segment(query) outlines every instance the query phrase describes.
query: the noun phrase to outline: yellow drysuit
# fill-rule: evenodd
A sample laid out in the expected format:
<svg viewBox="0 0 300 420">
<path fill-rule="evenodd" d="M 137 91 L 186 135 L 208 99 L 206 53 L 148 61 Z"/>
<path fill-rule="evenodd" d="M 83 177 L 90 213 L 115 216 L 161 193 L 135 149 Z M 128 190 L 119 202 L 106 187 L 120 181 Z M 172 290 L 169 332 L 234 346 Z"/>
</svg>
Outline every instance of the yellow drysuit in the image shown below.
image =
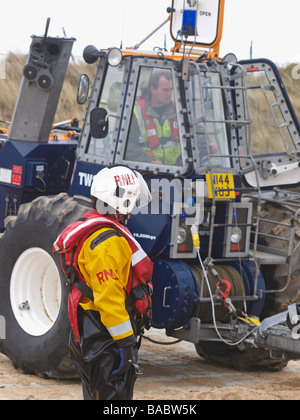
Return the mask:
<svg viewBox="0 0 300 420">
<path fill-rule="evenodd" d="M 105 228 L 93 233 L 85 242 L 78 257 L 78 266 L 89 287 L 93 290 L 94 298 L 94 303 L 84 296 L 82 297 L 80 305 L 85 310 L 99 311 L 100 315 L 101 321 L 110 333 L 114 340 L 120 340 L 128 337 L 132 335 L 133 331 L 128 312 L 125 307 L 125 301 L 127 296 L 126 289 L 130 273 L 132 251 L 125 237 L 113 236 L 98 244 L 96 239 L 103 233 L 109 231 L 115 232 L 113 229 Z"/>
</svg>

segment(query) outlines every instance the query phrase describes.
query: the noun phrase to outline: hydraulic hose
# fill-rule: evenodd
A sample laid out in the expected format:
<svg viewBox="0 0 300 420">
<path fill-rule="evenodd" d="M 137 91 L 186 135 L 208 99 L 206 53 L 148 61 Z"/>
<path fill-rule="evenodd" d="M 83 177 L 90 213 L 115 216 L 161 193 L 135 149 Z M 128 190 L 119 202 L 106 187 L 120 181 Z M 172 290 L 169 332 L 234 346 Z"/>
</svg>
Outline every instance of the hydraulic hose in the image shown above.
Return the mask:
<svg viewBox="0 0 300 420">
<path fill-rule="evenodd" d="M 203 272 L 203 274 L 209 293 L 211 303 L 213 322 L 215 330 L 217 334 L 221 341 L 229 346 L 236 346 L 240 344 L 257 329 L 259 329 L 259 325 L 247 333 L 243 338 L 236 342 L 232 342 L 225 339 L 220 333 L 217 325 L 216 318 L 214 302 L 214 300 L 207 273 L 202 260 L 200 253 L 200 236 L 198 232 L 198 227 L 194 225 L 191 228 L 192 237 L 194 246 L 195 246 L 200 265 Z"/>
</svg>

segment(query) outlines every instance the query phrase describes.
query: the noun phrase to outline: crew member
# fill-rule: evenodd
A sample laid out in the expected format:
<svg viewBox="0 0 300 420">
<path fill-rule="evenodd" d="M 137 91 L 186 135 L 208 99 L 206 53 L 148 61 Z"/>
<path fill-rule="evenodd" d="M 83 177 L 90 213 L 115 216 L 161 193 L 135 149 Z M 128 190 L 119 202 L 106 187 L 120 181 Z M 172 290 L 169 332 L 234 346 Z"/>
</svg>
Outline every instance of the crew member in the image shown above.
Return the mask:
<svg viewBox="0 0 300 420">
<path fill-rule="evenodd" d="M 141 333 L 143 327 L 149 327 L 151 319 L 151 283 L 153 266 L 150 260 L 125 225 L 138 200 L 139 206 L 144 206 L 152 199 L 146 183 L 140 174 L 123 166 L 102 169 L 95 177 L 91 188 L 92 204 L 93 210 L 88 212 L 83 218 L 66 228 L 54 244 L 54 249 L 64 255 L 66 268 L 71 284 L 71 292 L 69 296 L 69 313 L 72 329 L 70 341 L 70 352 L 71 358 L 82 380 L 84 398 L 96 400 L 132 400 L 135 380 L 140 371 L 137 362 L 137 335 Z"/>
</svg>

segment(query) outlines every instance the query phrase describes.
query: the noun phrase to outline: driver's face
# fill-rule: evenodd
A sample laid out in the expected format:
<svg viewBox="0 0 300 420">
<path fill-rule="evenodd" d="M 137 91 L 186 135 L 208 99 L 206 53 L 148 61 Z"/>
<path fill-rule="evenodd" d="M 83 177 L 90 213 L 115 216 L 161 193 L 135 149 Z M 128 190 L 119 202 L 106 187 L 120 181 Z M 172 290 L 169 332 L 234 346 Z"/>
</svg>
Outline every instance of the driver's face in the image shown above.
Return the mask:
<svg viewBox="0 0 300 420">
<path fill-rule="evenodd" d="M 151 102 L 152 106 L 157 107 L 161 107 L 167 105 L 171 102 L 173 91 L 173 86 L 172 81 L 169 80 L 164 77 L 160 77 L 159 83 L 157 89 L 156 88 L 152 86 L 151 88 L 152 98 Z"/>
</svg>

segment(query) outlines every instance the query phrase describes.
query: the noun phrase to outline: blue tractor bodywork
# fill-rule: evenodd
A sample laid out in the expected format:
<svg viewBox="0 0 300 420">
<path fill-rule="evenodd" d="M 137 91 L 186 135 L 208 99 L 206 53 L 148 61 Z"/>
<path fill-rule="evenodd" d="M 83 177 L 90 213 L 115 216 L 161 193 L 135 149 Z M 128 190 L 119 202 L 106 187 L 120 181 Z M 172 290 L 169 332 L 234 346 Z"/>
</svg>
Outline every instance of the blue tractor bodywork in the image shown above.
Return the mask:
<svg viewBox="0 0 300 420">
<path fill-rule="evenodd" d="M 41 144 L 17 141 L 6 141 L 0 151 L 0 195 L 1 199 L 0 210 L 0 230 L 4 232 L 4 221 L 7 216 L 16 216 L 20 205 L 26 203 L 30 202 L 40 195 L 55 195 L 69 190 L 72 173 L 75 161 L 77 142 L 73 141 L 63 142 L 53 141 Z"/>
</svg>

